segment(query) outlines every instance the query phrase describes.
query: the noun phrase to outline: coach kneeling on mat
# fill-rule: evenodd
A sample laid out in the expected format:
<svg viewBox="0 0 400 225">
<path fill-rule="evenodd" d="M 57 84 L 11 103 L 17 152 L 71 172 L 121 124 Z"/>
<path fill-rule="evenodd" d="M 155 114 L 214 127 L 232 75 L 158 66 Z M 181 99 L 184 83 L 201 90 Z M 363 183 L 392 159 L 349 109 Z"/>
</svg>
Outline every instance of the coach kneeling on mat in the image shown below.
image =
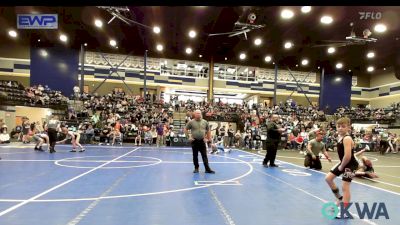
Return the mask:
<svg viewBox="0 0 400 225">
<path fill-rule="evenodd" d="M 304 165 L 305 167 L 309 167 L 312 169 L 320 170 L 323 168 L 322 167 L 319 155 L 322 152 L 326 157 L 329 162 L 331 162 L 331 159 L 327 153 L 325 147 L 324 143 L 322 141 L 324 136 L 324 132 L 322 130 L 319 130 L 315 131 L 315 139 L 312 140 L 308 143 L 307 148 L 307 153 L 305 157 Z"/>
</svg>

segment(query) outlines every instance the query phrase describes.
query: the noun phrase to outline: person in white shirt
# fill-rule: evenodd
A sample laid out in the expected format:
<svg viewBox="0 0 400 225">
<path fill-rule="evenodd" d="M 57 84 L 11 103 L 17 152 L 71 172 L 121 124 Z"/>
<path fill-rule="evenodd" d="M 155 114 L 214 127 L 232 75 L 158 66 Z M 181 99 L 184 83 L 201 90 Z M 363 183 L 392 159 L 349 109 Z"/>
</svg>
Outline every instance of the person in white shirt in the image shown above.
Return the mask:
<svg viewBox="0 0 400 225">
<path fill-rule="evenodd" d="M 0 130 L 0 144 L 9 143 L 10 143 L 10 136 L 7 131 L 8 131 L 7 128 L 7 126 L 5 125 L 3 125 Z"/>
</svg>

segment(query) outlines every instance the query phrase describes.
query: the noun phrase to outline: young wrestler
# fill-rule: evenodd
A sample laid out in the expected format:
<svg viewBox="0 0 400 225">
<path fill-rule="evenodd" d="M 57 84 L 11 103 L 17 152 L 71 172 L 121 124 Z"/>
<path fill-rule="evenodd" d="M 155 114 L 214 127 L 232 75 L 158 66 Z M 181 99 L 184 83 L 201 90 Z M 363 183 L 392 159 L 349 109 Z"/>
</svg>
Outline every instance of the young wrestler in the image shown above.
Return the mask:
<svg viewBox="0 0 400 225">
<path fill-rule="evenodd" d="M 58 142 L 56 143 L 63 143 L 69 138 L 67 137 L 71 137 L 71 142 L 73 146 L 73 149 L 69 152 L 76 152 L 76 146 L 79 146 L 81 150 L 78 152 L 84 152 L 85 150 L 79 142 L 80 138 L 80 134 L 78 132 L 68 131 L 68 128 L 64 127 L 62 129 L 62 134 L 63 132 L 66 136 L 65 139 Z"/>
<path fill-rule="evenodd" d="M 358 163 L 354 155 L 353 151 L 354 143 L 349 133 L 351 129 L 351 124 L 349 118 L 344 117 L 339 119 L 336 124 L 338 133 L 339 134 L 338 139 L 337 149 L 340 162 L 332 168 L 328 174 L 327 174 L 325 179 L 335 196 L 337 200 L 338 206 L 341 200 L 342 202 L 341 207 L 347 207 L 349 203 L 351 198 L 350 185 L 355 172 L 358 168 Z M 340 193 L 339 190 L 334 182 L 334 179 L 342 174 L 342 185 L 343 197 Z"/>
<path fill-rule="evenodd" d="M 355 176 L 360 177 L 374 178 L 378 178 L 378 176 L 375 172 L 373 167 L 372 164 L 371 160 L 369 160 L 366 156 L 362 156 L 362 154 L 365 150 L 365 147 L 364 149 L 354 154 L 360 163 L 359 164 L 358 170 L 355 172 Z M 360 159 L 357 158 L 360 157 Z"/>
<path fill-rule="evenodd" d="M 37 133 L 33 135 L 33 141 L 34 139 L 36 143 L 34 149 L 37 151 L 43 151 L 42 147 L 43 143 L 47 143 L 48 149 L 46 149 L 50 151 L 49 138 L 49 136 L 45 133 Z"/>
</svg>

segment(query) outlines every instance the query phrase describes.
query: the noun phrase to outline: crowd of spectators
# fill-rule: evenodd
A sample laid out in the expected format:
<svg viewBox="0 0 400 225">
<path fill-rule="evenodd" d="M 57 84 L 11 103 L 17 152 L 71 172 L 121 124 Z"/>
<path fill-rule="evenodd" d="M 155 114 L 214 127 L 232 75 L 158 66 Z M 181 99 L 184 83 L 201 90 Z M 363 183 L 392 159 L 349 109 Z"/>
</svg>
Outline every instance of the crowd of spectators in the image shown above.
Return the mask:
<svg viewBox="0 0 400 225">
<path fill-rule="evenodd" d="M 17 104 L 29 106 L 36 106 L 40 107 L 41 106 L 62 105 L 66 105 L 69 99 L 63 95 L 60 91 L 51 90 L 47 85 L 43 86 L 44 85 L 35 85 L 31 87 L 25 87 L 17 81 L 0 81 L 0 99 L 2 102 L 6 102 L 13 104 Z"/>
<path fill-rule="evenodd" d="M 382 108 L 371 108 L 370 104 L 365 106 L 367 107 L 339 107 L 334 115 L 339 118 L 340 117 L 346 116 L 353 120 L 360 121 L 392 121 L 396 120 L 396 117 L 400 119 L 400 103 L 394 103 L 389 106 L 390 107 Z"/>
<path fill-rule="evenodd" d="M 182 133 L 182 127 L 174 129 L 174 112 L 185 113 L 185 117 L 175 119 L 189 121 L 193 112 L 198 109 L 202 111 L 205 119 L 213 121 L 236 123 L 235 127 L 219 125 L 212 128 L 215 143 L 222 140 L 225 147 L 238 147 L 252 149 L 263 149 L 262 141 L 266 139 L 265 126 L 272 114 L 280 114 L 280 125 L 286 129 L 282 136 L 282 148 L 290 149 L 303 152 L 315 129 L 323 129 L 327 131 L 324 139 L 327 149 L 334 150 L 336 137 L 334 119 L 344 116 L 348 116 L 353 120 L 394 120 L 400 113 L 400 103 L 394 104 L 387 108 L 372 109 L 369 105 L 365 107 L 341 107 L 337 109 L 332 121 L 328 122 L 324 111 L 320 110 L 317 105 L 303 106 L 290 99 L 285 102 L 280 102 L 274 106 L 270 106 L 265 103 L 253 104 L 246 102 L 229 104 L 218 101 L 214 103 L 188 101 L 178 101 L 178 96 L 172 96 L 168 103 L 148 96 L 145 97 L 130 95 L 122 91 L 114 91 L 106 95 L 90 94 L 85 93 L 81 94 L 74 88 L 75 93 L 71 98 L 82 102 L 83 108 L 78 110 L 73 107 L 69 107 L 65 123 L 72 131 L 79 131 L 82 135 L 82 142 L 87 143 L 99 142 L 103 144 L 115 144 L 116 140 L 121 142 L 130 140 L 137 145 L 144 143 L 160 146 L 170 144 L 172 138 L 178 137 Z M 397 135 L 378 127 L 371 131 L 353 130 L 353 135 L 358 145 L 367 146 L 371 151 L 390 152 L 397 153 L 400 145 Z M 12 89 L 19 90 L 26 94 L 25 98 L 29 104 L 42 105 L 65 103 L 69 100 L 58 91 L 53 91 L 49 87 L 40 85 L 25 88 L 17 82 L 11 81 L 0 81 L 0 91 L 8 91 Z M 18 136 L 24 128 L 23 124 L 18 130 L 12 129 L 12 136 Z M 1 134 L 9 132 L 7 128 L 1 127 Z M 21 134 L 20 141 L 26 141 Z"/>
</svg>

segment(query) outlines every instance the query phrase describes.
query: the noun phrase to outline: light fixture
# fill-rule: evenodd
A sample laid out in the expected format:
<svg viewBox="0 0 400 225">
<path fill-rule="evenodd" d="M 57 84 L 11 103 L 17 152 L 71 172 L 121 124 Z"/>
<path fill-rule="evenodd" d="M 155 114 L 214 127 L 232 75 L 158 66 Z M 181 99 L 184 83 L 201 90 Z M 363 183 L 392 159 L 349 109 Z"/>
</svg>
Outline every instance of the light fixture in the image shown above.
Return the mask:
<svg viewBox="0 0 400 225">
<path fill-rule="evenodd" d="M 341 63 L 337 63 L 336 66 L 337 69 L 339 69 L 343 68 L 343 64 Z"/>
<path fill-rule="evenodd" d="M 87 43 L 84 43 L 85 48 L 87 45 Z"/>
<path fill-rule="evenodd" d="M 302 7 L 301 8 L 301 12 L 304 13 L 309 13 L 311 10 L 311 6 L 304 6 Z"/>
<path fill-rule="evenodd" d="M 379 33 L 382 33 L 386 31 L 387 29 L 386 25 L 381 23 L 379 23 L 374 26 L 374 30 Z"/>
<path fill-rule="evenodd" d="M 319 69 L 320 69 L 320 66 L 316 67 Z"/>
<path fill-rule="evenodd" d="M 94 21 L 96 27 L 101 28 L 103 25 L 103 23 L 100 19 L 96 19 L 95 22 Z"/>
<path fill-rule="evenodd" d="M 275 65 L 275 62 L 272 63 Z"/>
<path fill-rule="evenodd" d="M 240 59 L 243 60 L 246 58 L 246 54 L 245 53 L 241 53 L 239 56 Z"/>
<path fill-rule="evenodd" d="M 369 52 L 368 52 L 366 56 L 368 57 L 366 58 L 374 58 L 375 57 L 375 53 L 371 51 Z"/>
<path fill-rule="evenodd" d="M 374 67 L 373 66 L 369 66 L 367 69 L 368 72 L 373 72 L 374 71 Z"/>
<path fill-rule="evenodd" d="M 117 42 L 113 39 L 112 38 L 109 42 L 110 45 L 114 47 L 116 46 Z"/>
<path fill-rule="evenodd" d="M 17 32 L 15 30 L 11 30 L 9 31 L 8 32 L 9 36 L 12 36 L 10 37 L 16 38 L 17 36 Z"/>
<path fill-rule="evenodd" d="M 116 50 L 117 49 L 120 47 L 116 46 Z"/>
<path fill-rule="evenodd" d="M 187 48 L 185 49 L 187 50 L 185 50 L 187 54 L 191 54 L 192 53 L 192 49 L 189 47 Z"/>
<path fill-rule="evenodd" d="M 337 50 L 333 47 L 329 47 L 327 51 L 329 54 L 332 54 Z"/>
<path fill-rule="evenodd" d="M 307 59 L 303 59 L 301 63 L 303 66 L 304 66 L 308 65 L 309 61 Z"/>
<path fill-rule="evenodd" d="M 227 57 L 225 57 L 225 61 L 227 61 Z"/>
<path fill-rule="evenodd" d="M 47 57 L 48 56 L 48 52 L 46 50 L 42 49 L 41 51 L 40 49 L 40 55 L 44 57 Z"/>
<path fill-rule="evenodd" d="M 290 42 L 286 42 L 284 45 L 285 50 L 286 49 L 289 49 L 294 45 Z"/>
<path fill-rule="evenodd" d="M 261 45 L 262 41 L 261 38 L 257 38 L 254 40 L 254 44 L 258 46 Z"/>
<path fill-rule="evenodd" d="M 293 17 L 294 15 L 293 11 L 288 9 L 283 9 L 281 12 L 281 17 L 284 19 L 289 19 Z"/>
<path fill-rule="evenodd" d="M 200 58 L 204 57 L 200 54 L 199 57 Z"/>
<path fill-rule="evenodd" d="M 188 34 L 190 38 L 195 38 L 197 34 L 194 30 L 190 30 Z"/>
<path fill-rule="evenodd" d="M 343 79 L 340 77 L 339 77 L 335 78 L 336 83 L 337 82 L 339 82 Z"/>
<path fill-rule="evenodd" d="M 350 72 L 351 72 L 351 69 L 347 70 Z"/>
<path fill-rule="evenodd" d="M 159 44 L 158 43 L 156 47 L 157 51 L 163 51 L 163 45 Z"/>
<path fill-rule="evenodd" d="M 296 64 L 296 68 L 297 67 L 300 65 Z"/>
<path fill-rule="evenodd" d="M 59 39 L 64 42 L 66 42 L 68 39 L 66 35 L 62 34 L 59 36 Z"/>
<path fill-rule="evenodd" d="M 384 71 L 386 71 L 386 68 L 383 68 Z"/>
<path fill-rule="evenodd" d="M 159 34 L 161 30 L 159 26 L 154 26 L 153 28 L 153 32 L 157 34 Z"/>
<path fill-rule="evenodd" d="M 38 42 L 41 42 L 41 39 L 38 39 Z"/>
<path fill-rule="evenodd" d="M 264 62 L 270 62 L 272 59 L 272 57 L 268 55 L 269 56 L 266 56 L 264 60 L 266 61 Z"/>
<path fill-rule="evenodd" d="M 325 15 L 327 16 L 322 16 L 320 20 L 321 23 L 326 24 L 331 24 L 333 22 L 333 18 L 330 16 L 329 16 Z"/>
</svg>

